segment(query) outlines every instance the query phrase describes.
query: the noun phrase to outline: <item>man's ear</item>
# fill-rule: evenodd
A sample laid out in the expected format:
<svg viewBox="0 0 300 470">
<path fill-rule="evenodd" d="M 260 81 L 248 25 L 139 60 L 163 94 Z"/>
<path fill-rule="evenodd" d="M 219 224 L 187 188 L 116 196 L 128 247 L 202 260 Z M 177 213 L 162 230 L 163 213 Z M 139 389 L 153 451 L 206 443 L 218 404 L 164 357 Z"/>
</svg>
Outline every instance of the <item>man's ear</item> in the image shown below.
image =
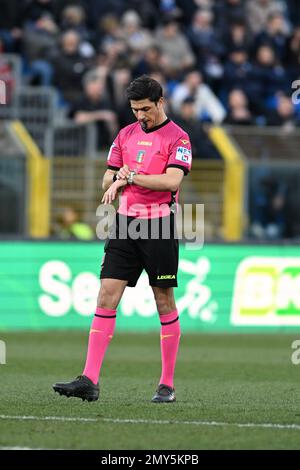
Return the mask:
<svg viewBox="0 0 300 470">
<path fill-rule="evenodd" d="M 161 96 L 157 102 L 157 107 L 158 107 L 162 108 L 164 103 L 164 98 L 162 97 Z"/>
</svg>

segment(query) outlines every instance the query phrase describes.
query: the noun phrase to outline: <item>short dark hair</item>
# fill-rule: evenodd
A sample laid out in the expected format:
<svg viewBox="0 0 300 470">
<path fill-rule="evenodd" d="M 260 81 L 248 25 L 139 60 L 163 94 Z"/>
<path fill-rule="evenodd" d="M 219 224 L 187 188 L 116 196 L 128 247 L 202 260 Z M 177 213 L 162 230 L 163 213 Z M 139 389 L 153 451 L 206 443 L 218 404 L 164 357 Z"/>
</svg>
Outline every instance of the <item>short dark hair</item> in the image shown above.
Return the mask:
<svg viewBox="0 0 300 470">
<path fill-rule="evenodd" d="M 131 82 L 129 86 L 126 90 L 126 93 L 128 100 L 134 100 L 138 101 L 139 100 L 148 99 L 153 102 L 157 103 L 163 95 L 163 91 L 161 86 L 159 82 L 153 79 L 146 75 L 142 75 Z"/>
</svg>

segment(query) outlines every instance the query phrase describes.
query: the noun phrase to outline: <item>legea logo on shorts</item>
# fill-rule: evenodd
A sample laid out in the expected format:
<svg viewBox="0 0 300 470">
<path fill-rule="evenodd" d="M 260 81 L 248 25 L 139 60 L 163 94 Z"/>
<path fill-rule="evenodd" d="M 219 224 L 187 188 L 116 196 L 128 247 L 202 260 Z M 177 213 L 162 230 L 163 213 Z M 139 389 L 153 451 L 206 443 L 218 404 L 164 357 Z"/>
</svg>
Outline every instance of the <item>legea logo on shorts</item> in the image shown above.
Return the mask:
<svg viewBox="0 0 300 470">
<path fill-rule="evenodd" d="M 165 280 L 170 279 L 174 279 L 177 277 L 174 275 L 158 275 L 157 278 L 157 280 Z"/>
<path fill-rule="evenodd" d="M 237 270 L 234 287 L 233 303 L 231 313 L 231 323 L 235 325 L 278 326 L 300 326 L 300 257 L 296 258 L 258 257 L 250 257 L 241 262 Z"/>
</svg>

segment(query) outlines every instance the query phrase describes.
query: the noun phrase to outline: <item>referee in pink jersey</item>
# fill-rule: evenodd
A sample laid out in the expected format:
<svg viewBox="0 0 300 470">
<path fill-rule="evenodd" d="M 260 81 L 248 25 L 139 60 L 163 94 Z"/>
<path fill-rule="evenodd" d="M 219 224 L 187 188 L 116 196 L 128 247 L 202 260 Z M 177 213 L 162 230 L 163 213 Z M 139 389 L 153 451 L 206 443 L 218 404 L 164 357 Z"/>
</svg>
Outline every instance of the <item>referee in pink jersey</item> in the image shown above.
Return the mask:
<svg viewBox="0 0 300 470">
<path fill-rule="evenodd" d="M 102 186 L 105 191 L 102 202 L 109 204 L 121 193 L 120 203 L 113 227 L 105 245 L 105 253 L 100 272 L 101 285 L 97 301 L 96 312 L 91 325 L 86 361 L 83 373 L 71 382 L 53 384 L 54 390 L 62 395 L 78 397 L 84 400 L 93 401 L 99 398 L 99 377 L 102 364 L 107 348 L 113 336 L 115 327 L 117 308 L 126 286 L 131 287 L 135 286 L 142 271 L 146 270 L 155 300 L 161 325 L 160 331 L 162 368 L 160 380 L 151 402 L 168 403 L 175 401 L 174 374 L 180 338 L 180 325 L 174 297 L 174 289 L 177 285 L 178 257 L 179 248 L 176 234 L 174 214 L 180 185 L 183 178 L 190 170 L 192 157 L 189 135 L 165 115 L 162 87 L 156 80 L 144 75 L 132 81 L 127 90 L 127 98 L 137 121 L 121 130 L 110 148 Z M 140 237 L 132 236 L 132 222 L 140 224 Z"/>
</svg>

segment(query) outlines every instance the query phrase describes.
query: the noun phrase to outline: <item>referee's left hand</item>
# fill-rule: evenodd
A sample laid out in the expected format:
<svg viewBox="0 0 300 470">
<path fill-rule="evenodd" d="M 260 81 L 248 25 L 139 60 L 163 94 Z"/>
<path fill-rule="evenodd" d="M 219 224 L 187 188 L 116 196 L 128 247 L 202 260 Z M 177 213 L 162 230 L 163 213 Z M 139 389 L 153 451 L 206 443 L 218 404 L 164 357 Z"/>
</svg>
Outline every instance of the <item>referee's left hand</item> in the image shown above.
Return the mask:
<svg viewBox="0 0 300 470">
<path fill-rule="evenodd" d="M 127 184 L 127 179 L 119 179 L 114 182 L 104 194 L 102 199 L 101 202 L 105 204 L 111 204 L 115 199 L 117 195 L 119 189 Z"/>
</svg>

